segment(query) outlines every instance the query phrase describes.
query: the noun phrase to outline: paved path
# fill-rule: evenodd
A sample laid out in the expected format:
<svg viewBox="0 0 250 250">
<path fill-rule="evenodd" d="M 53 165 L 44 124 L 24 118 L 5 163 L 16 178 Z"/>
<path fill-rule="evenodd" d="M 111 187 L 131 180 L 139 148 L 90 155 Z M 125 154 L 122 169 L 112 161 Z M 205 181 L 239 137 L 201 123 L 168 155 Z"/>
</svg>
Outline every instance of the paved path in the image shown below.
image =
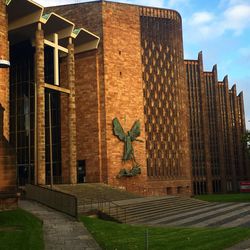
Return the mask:
<svg viewBox="0 0 250 250">
<path fill-rule="evenodd" d="M 30 212 L 39 218 L 43 221 L 43 228 L 44 234 L 45 250 L 99 250 L 101 249 L 87 230 L 82 223 L 77 221 L 71 217 L 51 209 L 38 203 L 34 202 L 21 200 L 19 203 L 19 207 L 25 210 Z"/>
</svg>

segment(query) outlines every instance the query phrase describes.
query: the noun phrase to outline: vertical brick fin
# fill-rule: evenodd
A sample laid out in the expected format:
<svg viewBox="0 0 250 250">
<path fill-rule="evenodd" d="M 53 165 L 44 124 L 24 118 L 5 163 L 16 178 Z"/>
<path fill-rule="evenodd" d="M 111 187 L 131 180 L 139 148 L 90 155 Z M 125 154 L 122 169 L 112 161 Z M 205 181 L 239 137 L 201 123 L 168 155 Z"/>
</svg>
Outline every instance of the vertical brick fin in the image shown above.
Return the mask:
<svg viewBox="0 0 250 250">
<path fill-rule="evenodd" d="M 37 183 L 40 185 L 44 185 L 46 181 L 45 174 L 45 118 L 45 104 L 44 71 L 44 34 L 42 30 L 37 30 L 36 33 L 36 50 L 35 63 L 36 71 L 35 69 L 36 75 L 36 86 L 37 94 L 37 160 L 36 164 L 37 168 L 37 174 L 38 178 Z"/>
<path fill-rule="evenodd" d="M 76 112 L 75 91 L 75 65 L 74 48 L 74 44 L 69 44 L 68 47 L 68 51 L 69 51 L 67 60 L 68 76 L 68 82 L 70 91 L 69 98 L 69 113 L 68 117 L 69 121 L 69 151 L 70 163 L 69 161 L 70 167 L 70 182 L 71 184 L 75 184 L 77 183 L 76 162 Z"/>
<path fill-rule="evenodd" d="M 206 96 L 206 87 L 204 83 L 203 60 L 201 51 L 198 56 L 198 60 L 185 60 L 187 82 L 189 94 L 190 125 L 190 135 L 191 145 L 192 165 L 193 189 L 194 194 L 212 193 L 212 182 L 210 158 L 209 142 L 208 119 Z"/>
<path fill-rule="evenodd" d="M 242 138 L 240 128 L 240 113 L 238 100 L 237 95 L 236 85 L 233 85 L 231 89 L 229 90 L 230 108 L 231 116 L 230 125 L 232 130 L 233 150 L 234 155 L 235 171 L 237 181 L 244 180 L 244 176 L 243 159 L 242 142 Z"/>
<path fill-rule="evenodd" d="M 219 81 L 216 87 L 217 87 L 218 93 L 218 118 L 220 125 L 219 129 L 221 132 L 221 142 L 220 146 L 223 150 L 223 154 L 222 155 L 224 163 L 225 173 L 225 183 L 226 181 L 225 191 L 233 191 L 235 187 L 234 179 L 233 175 L 235 171 L 234 162 L 234 157 L 232 147 L 232 134 L 230 126 L 231 114 L 229 104 L 228 85 L 227 78 L 224 78 L 223 82 Z"/>
<path fill-rule="evenodd" d="M 198 55 L 199 69 L 199 74 L 201 81 L 201 86 L 200 84 L 201 90 L 201 95 L 202 115 L 202 122 L 203 132 L 202 134 L 204 142 L 204 147 L 205 159 L 204 157 L 205 163 L 206 174 L 207 188 L 207 193 L 209 194 L 213 193 L 212 179 L 211 158 L 211 154 L 209 145 L 210 145 L 209 131 L 208 114 L 207 104 L 206 93 L 206 88 L 204 75 L 203 60 L 203 56 L 201 51 Z"/>
<path fill-rule="evenodd" d="M 228 163 L 228 168 L 230 168 L 231 175 L 229 178 L 230 182 L 232 182 L 232 189 L 234 192 L 238 191 L 237 185 L 236 174 L 235 158 L 233 140 L 233 133 L 231 119 L 232 121 L 232 114 L 230 106 L 229 88 L 228 85 L 228 76 L 225 76 L 223 80 L 224 90 L 223 88 L 225 101 L 224 103 L 225 107 L 226 120 L 224 123 L 224 129 L 227 134 L 225 137 L 227 137 L 227 145 L 225 142 L 225 144 L 227 151 L 227 155 L 225 155 L 229 158 L 226 160 Z M 221 104 L 222 106 L 223 108 L 223 104 Z M 229 190 L 227 191 L 232 191 L 230 190 Z"/>
<path fill-rule="evenodd" d="M 237 101 L 239 109 L 239 114 L 238 112 L 239 120 L 239 135 L 241 139 L 246 132 L 245 115 L 244 107 L 244 103 L 243 92 L 242 93 L 241 91 L 237 97 Z M 249 160 L 249 158 L 245 149 L 245 145 L 243 144 L 241 145 L 242 155 L 242 162 L 243 166 L 242 167 L 243 171 L 243 175 L 248 181 L 250 178 L 250 168 L 248 167 L 250 163 Z"/>
</svg>

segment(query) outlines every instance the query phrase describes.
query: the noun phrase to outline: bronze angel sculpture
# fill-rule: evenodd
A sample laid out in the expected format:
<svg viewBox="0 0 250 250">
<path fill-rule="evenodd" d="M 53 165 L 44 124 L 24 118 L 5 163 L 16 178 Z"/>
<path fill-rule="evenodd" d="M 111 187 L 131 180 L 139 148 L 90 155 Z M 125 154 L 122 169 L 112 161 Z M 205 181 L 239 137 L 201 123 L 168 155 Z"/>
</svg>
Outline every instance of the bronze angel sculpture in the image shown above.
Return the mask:
<svg viewBox="0 0 250 250">
<path fill-rule="evenodd" d="M 118 119 L 114 117 L 113 122 L 113 128 L 114 134 L 118 137 L 120 141 L 124 142 L 124 151 L 122 160 L 125 161 L 132 160 L 133 164 L 133 168 L 130 170 L 122 169 L 119 174 L 118 176 L 120 177 L 125 176 L 134 176 L 140 174 L 141 172 L 139 164 L 136 161 L 132 144 L 133 141 L 138 141 L 143 142 L 140 140 L 136 138 L 140 136 L 140 124 L 139 120 L 135 121 L 135 122 L 132 127 L 131 130 L 126 133 L 124 131 Z"/>
</svg>

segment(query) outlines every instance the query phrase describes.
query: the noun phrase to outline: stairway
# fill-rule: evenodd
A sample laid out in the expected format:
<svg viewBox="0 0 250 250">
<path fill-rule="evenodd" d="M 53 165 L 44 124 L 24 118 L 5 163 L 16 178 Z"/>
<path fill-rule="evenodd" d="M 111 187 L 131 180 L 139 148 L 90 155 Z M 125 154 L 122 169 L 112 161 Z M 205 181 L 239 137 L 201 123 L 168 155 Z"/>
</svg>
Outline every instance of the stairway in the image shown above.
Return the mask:
<svg viewBox="0 0 250 250">
<path fill-rule="evenodd" d="M 114 202 L 109 208 L 108 206 L 104 207 L 103 212 L 107 214 L 111 217 L 121 222 L 131 224 L 150 224 L 159 219 L 164 218 L 175 215 L 180 215 L 184 212 L 198 210 L 202 208 L 211 207 L 214 205 L 208 202 L 198 200 L 189 198 L 173 196 L 166 196 L 164 197 L 155 197 L 141 198 L 132 200 L 118 201 Z"/>
<path fill-rule="evenodd" d="M 91 200 L 95 201 L 106 200 L 115 201 L 119 200 L 132 199 L 136 198 L 141 197 L 141 196 L 116 188 L 110 186 L 105 184 L 99 183 L 83 183 L 85 184 L 67 185 L 56 185 L 55 188 L 60 191 L 68 193 L 76 196 L 79 204 L 83 203 L 87 203 Z"/>
</svg>

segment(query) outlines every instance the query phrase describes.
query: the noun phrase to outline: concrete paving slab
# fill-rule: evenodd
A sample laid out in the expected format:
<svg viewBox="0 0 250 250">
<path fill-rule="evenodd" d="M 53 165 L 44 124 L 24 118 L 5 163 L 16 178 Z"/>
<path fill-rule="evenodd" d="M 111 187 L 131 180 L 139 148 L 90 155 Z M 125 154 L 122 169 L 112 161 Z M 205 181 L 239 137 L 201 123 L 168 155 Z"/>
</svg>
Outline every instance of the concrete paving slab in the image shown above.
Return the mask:
<svg viewBox="0 0 250 250">
<path fill-rule="evenodd" d="M 81 222 L 79 222 L 74 218 L 54 210 L 33 201 L 21 200 L 19 203 L 19 207 L 33 214 L 43 221 L 43 230 L 44 234 L 45 250 L 72 250 L 70 249 L 79 250 L 85 250 L 89 249 L 98 250 L 102 250 L 97 243 Z"/>
</svg>

